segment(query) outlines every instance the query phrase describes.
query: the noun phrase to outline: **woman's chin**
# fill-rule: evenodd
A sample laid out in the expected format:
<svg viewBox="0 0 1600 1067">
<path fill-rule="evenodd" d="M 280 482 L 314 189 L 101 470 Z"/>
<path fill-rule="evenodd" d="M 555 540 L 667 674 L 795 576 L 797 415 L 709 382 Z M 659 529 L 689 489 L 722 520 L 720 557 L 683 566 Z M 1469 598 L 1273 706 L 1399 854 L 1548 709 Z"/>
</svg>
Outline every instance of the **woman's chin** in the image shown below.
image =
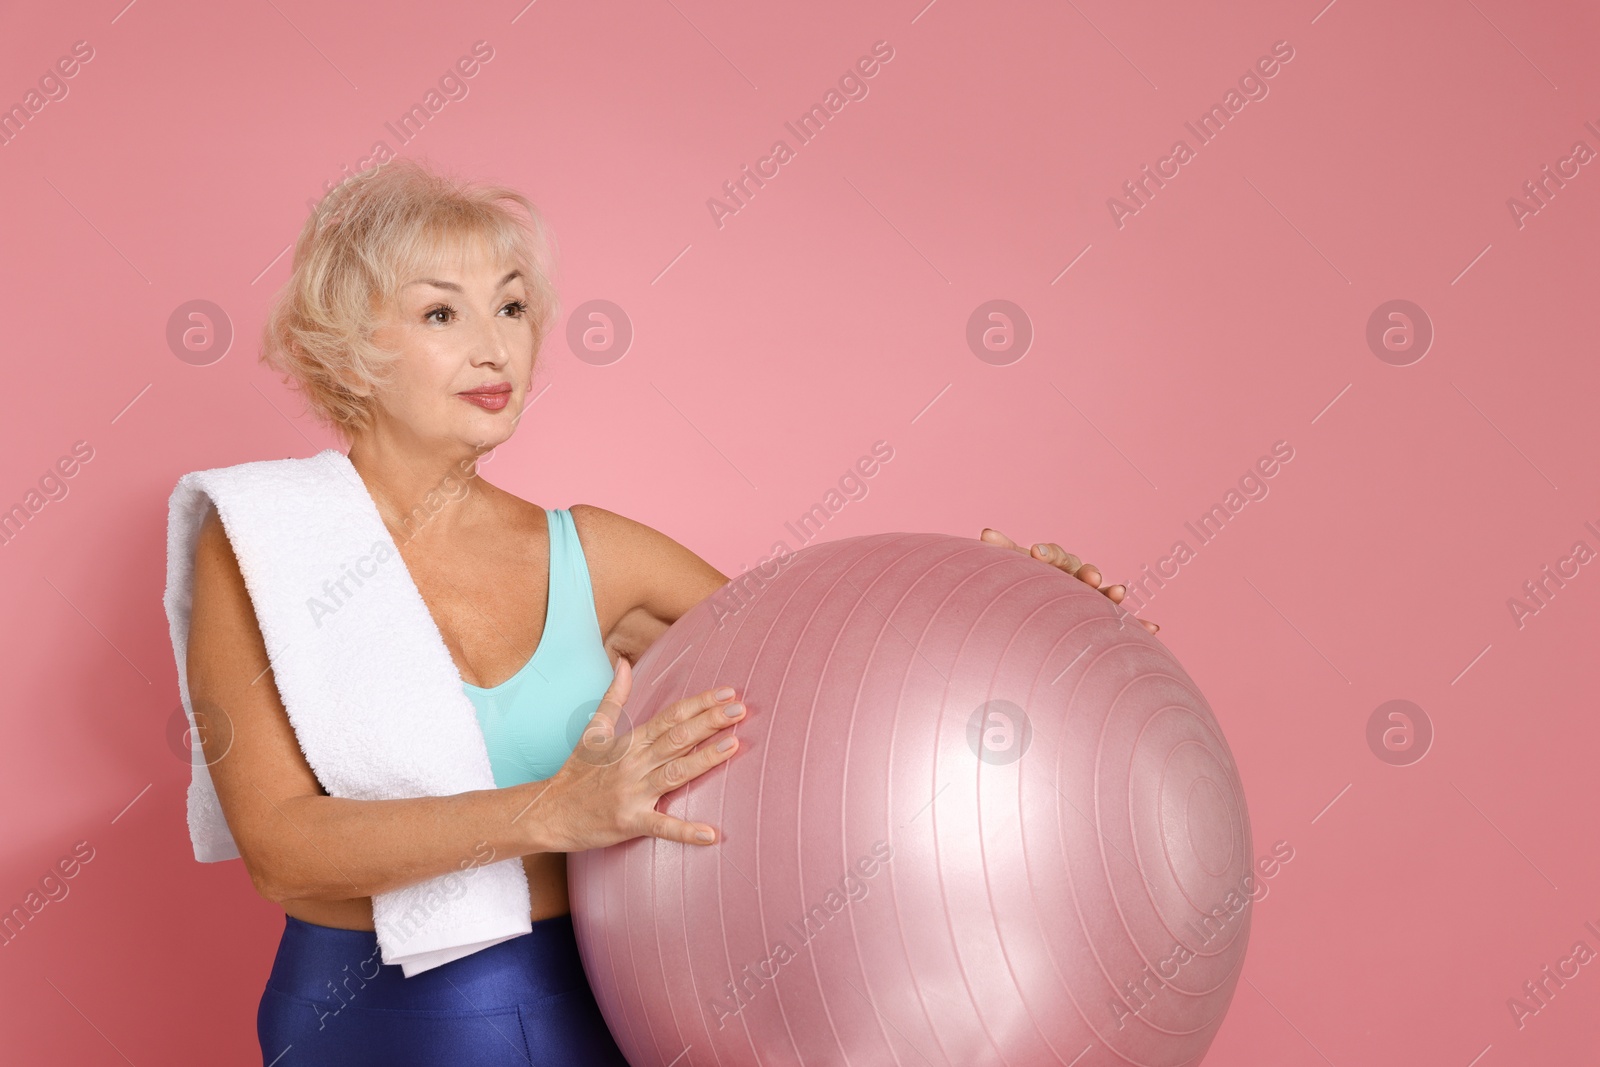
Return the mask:
<svg viewBox="0 0 1600 1067">
<path fill-rule="evenodd" d="M 515 423 L 508 418 L 498 418 L 487 415 L 471 420 L 472 424 L 462 427 L 456 438 L 466 444 L 476 453 L 481 454 L 491 451 L 511 438 L 515 431 Z"/>
</svg>

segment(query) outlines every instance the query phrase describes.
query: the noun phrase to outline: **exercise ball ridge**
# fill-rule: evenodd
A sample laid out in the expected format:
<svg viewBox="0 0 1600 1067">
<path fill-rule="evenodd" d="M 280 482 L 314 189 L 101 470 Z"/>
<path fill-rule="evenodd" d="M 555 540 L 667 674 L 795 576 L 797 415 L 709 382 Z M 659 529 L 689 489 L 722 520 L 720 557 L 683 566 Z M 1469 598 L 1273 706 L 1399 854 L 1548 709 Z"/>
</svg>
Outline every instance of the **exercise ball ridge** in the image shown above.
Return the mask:
<svg viewBox="0 0 1600 1067">
<path fill-rule="evenodd" d="M 647 837 L 568 856 L 569 897 L 583 966 L 611 1031 L 633 1067 L 775 1064 L 1193 1067 L 1210 1047 L 1234 991 L 1248 944 L 1254 859 L 1247 805 L 1233 757 L 1205 698 L 1166 647 L 1103 594 L 1047 563 L 967 537 L 888 532 L 811 545 L 738 576 L 667 629 L 638 662 L 627 714 L 638 722 L 680 697 L 727 683 L 747 706 L 734 758 L 662 798 L 660 811 L 719 827 L 718 843 L 691 847 Z"/>
</svg>

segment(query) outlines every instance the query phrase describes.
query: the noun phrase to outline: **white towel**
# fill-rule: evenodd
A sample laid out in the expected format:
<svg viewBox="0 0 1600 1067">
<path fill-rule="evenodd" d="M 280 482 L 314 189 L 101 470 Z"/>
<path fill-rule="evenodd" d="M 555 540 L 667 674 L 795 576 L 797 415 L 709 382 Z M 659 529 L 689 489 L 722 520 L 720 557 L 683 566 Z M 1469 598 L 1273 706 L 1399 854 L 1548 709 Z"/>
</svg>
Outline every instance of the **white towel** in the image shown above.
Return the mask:
<svg viewBox="0 0 1600 1067">
<path fill-rule="evenodd" d="M 165 601 L 183 706 L 194 729 L 186 671 L 196 541 L 208 498 L 216 504 L 245 580 L 283 704 L 308 764 L 329 796 L 368 800 L 443 795 L 495 787 L 485 741 L 453 660 L 361 478 L 344 454 L 329 448 L 313 457 L 252 462 L 185 474 L 169 498 L 168 565 Z M 463 856 L 464 868 L 373 897 L 374 922 L 384 964 L 400 964 L 407 977 L 531 931 L 529 888 L 520 857 L 484 863 L 484 857 Z M 239 857 L 202 754 L 196 750 L 188 794 L 188 820 L 196 860 L 208 862 Z"/>
</svg>

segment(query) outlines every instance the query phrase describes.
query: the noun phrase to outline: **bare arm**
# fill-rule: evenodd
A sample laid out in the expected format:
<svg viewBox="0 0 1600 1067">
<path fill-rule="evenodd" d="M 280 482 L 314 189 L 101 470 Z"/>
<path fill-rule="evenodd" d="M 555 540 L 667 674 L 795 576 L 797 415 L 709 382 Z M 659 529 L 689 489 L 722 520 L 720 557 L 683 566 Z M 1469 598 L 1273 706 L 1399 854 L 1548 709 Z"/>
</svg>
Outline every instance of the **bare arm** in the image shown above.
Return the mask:
<svg viewBox="0 0 1600 1067">
<path fill-rule="evenodd" d="M 678 618 L 726 584 L 729 579 L 688 548 L 655 529 L 605 509 L 579 503 L 570 508 L 593 573 L 600 568 L 613 568 L 615 573 L 594 576 L 597 594 L 602 586 L 626 591 L 626 602 L 616 605 L 618 620 L 606 638 L 608 647 L 633 662 Z"/>
<path fill-rule="evenodd" d="M 303 756 L 279 697 L 248 592 L 225 531 L 213 507 L 204 521 L 198 541 L 187 669 L 190 693 L 213 783 L 233 837 L 258 893 L 275 903 L 293 899 L 336 900 L 365 897 L 460 869 L 464 863 L 482 863 L 548 850 L 539 842 L 540 820 L 530 816 L 513 821 L 535 795 L 533 785 L 467 792 L 451 796 L 385 800 L 356 800 L 326 796 Z"/>
<path fill-rule="evenodd" d="M 327 796 L 306 762 L 277 691 L 246 585 L 220 519 L 212 509 L 202 524 L 197 550 L 187 672 L 193 708 L 221 808 L 258 893 L 272 901 L 364 898 L 476 864 L 536 853 L 594 848 L 643 835 L 699 845 L 715 838 L 695 836 L 710 826 L 674 819 L 654 809 L 660 796 L 730 758 L 737 746 L 717 748 L 705 743 L 738 720 L 724 714 L 736 695 L 709 690 L 642 713 L 640 726 L 621 736 L 613 728 L 630 692 L 631 672 L 622 667 L 596 714 L 607 725 L 599 744 L 579 751 L 551 779 L 448 796 L 385 800 L 355 800 Z"/>
</svg>

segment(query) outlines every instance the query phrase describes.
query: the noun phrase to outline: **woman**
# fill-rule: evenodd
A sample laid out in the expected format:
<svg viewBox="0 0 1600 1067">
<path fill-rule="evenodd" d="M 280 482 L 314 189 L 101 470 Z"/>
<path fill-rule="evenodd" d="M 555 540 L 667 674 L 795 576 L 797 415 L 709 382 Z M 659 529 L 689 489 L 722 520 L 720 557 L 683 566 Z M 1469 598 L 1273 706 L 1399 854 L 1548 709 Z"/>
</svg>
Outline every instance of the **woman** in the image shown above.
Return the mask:
<svg viewBox="0 0 1600 1067">
<path fill-rule="evenodd" d="M 497 788 L 449 796 L 367 801 L 327 796 L 310 770 L 273 684 L 259 684 L 270 665 L 236 557 L 214 509 L 202 525 L 196 556 L 187 675 L 194 709 L 222 709 L 227 731 L 198 722 L 217 795 L 257 892 L 285 909 L 286 927 L 258 1010 L 258 1034 L 266 1064 L 623 1064 L 584 979 L 569 914 L 564 854 L 649 835 L 691 846 L 714 843 L 716 828 L 656 812 L 659 797 L 731 758 L 739 747 L 730 729 L 744 712 L 731 688 L 718 688 L 625 718 L 633 662 L 674 621 L 729 580 L 693 552 L 649 527 L 590 504 L 546 510 L 476 477 L 476 459 L 511 437 L 526 403 L 537 353 L 557 314 L 540 217 L 528 199 L 506 188 L 465 186 L 400 159 L 354 176 L 328 195 L 298 239 L 292 273 L 265 326 L 263 358 L 303 390 L 312 408 L 349 442 L 349 455 L 446 643 L 482 726 Z M 499 856 L 522 856 L 533 931 L 407 978 L 379 959 L 371 897 L 452 871 L 487 836 Z M 589 731 L 604 747 L 605 759 L 576 753 L 553 709 L 596 703 Z M 1052 544 L 1032 546 L 1032 554 L 1099 588 L 1100 572 Z M 419 506 L 464 470 L 469 488 L 441 509 Z M 984 530 L 985 541 L 1026 552 L 997 531 Z M 1123 586 L 1103 590 L 1119 602 Z"/>
</svg>

